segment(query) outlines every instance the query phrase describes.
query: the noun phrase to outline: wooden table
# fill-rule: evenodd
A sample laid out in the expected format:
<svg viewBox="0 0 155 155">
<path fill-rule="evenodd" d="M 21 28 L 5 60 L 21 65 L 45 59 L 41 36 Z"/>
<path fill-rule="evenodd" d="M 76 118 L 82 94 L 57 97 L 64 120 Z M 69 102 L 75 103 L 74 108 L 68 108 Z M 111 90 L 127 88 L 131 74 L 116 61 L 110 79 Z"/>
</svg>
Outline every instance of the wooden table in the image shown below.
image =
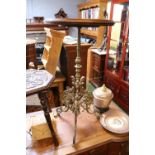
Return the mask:
<svg viewBox="0 0 155 155">
<path fill-rule="evenodd" d="M 51 112 L 51 111 L 48 106 L 48 100 L 47 95 L 50 84 L 52 83 L 55 77 L 51 74 L 45 70 L 27 69 L 26 72 L 26 96 L 32 95 L 37 93 L 40 100 L 41 105 L 44 112 L 44 115 L 46 119 L 47 123 L 54 141 L 55 146 L 59 145 L 54 131 L 50 117 L 49 112 Z"/>
<path fill-rule="evenodd" d="M 73 95 L 69 95 L 64 101 L 65 109 L 68 109 L 63 111 L 67 111 L 70 110 L 75 114 L 74 117 L 74 129 L 73 144 L 75 144 L 76 138 L 76 133 L 77 117 L 80 112 L 80 108 L 83 108 L 83 110 L 89 111 L 89 105 L 88 107 L 87 105 L 85 109 L 82 105 L 83 101 L 79 102 L 82 97 L 81 95 L 85 93 L 89 94 L 88 93 L 87 91 L 84 91 L 84 83 L 85 77 L 83 76 L 81 76 L 81 70 L 82 66 L 81 63 L 80 48 L 81 44 L 80 35 L 80 31 L 82 27 L 90 27 L 107 26 L 111 26 L 115 23 L 111 20 L 107 20 L 91 19 L 71 19 L 67 18 L 69 19 L 61 19 L 53 20 L 50 22 L 54 24 L 61 25 L 71 27 L 77 27 L 78 32 L 77 43 L 77 52 L 75 60 L 75 76 L 71 76 L 72 82 L 72 87 L 71 89 L 66 91 L 66 93 L 71 94 Z M 87 96 L 85 99 L 87 103 L 91 103 L 89 102 L 91 98 Z M 56 111 L 60 113 L 64 110 L 61 108 L 60 108 Z M 71 104 L 72 106 L 68 105 Z M 73 97 L 74 99 L 74 100 L 72 99 Z M 84 104 L 86 104 L 85 102 Z M 73 107 L 75 108 L 72 108 Z"/>
<path fill-rule="evenodd" d="M 126 135 L 120 135 L 109 132 L 102 127 L 95 115 L 86 113 L 87 112 L 83 112 L 78 116 L 77 131 L 77 140 L 75 144 L 73 146 L 72 142 L 72 138 L 74 134 L 74 117 L 73 112 L 69 111 L 64 113 L 63 114 L 62 112 L 61 117 L 55 117 L 53 121 L 55 122 L 56 134 L 58 138 L 59 143 L 59 147 L 56 148 L 52 145 L 51 144 L 52 140 L 50 138 L 38 141 L 32 141 L 32 137 L 27 133 L 27 155 L 64 155 L 68 154 L 93 155 L 127 155 L 128 153 L 128 134 Z M 32 117 L 37 116 L 35 117 L 40 117 L 44 113 L 41 111 L 37 112 L 27 114 L 27 122 L 29 122 L 31 118 Z M 111 109 L 117 109 L 118 111 L 122 111 L 112 102 L 110 106 Z M 55 109 L 51 110 L 54 112 Z"/>
</svg>

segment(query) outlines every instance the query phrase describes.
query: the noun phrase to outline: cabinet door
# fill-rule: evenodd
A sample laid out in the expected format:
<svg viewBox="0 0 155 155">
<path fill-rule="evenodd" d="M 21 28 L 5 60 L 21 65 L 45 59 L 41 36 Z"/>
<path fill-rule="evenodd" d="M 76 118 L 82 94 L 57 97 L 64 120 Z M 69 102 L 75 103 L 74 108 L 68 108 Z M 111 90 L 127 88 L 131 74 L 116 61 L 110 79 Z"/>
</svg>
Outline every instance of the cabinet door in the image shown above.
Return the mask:
<svg viewBox="0 0 155 155">
<path fill-rule="evenodd" d="M 114 26 L 113 26 L 108 29 L 108 37 L 107 50 L 106 65 L 106 69 L 110 71 L 117 76 L 119 77 L 117 78 L 123 78 L 123 74 L 128 71 L 128 64 L 124 69 L 125 62 L 127 65 L 128 57 L 127 59 L 128 53 L 126 56 L 126 51 L 129 51 L 127 50 L 126 50 L 128 43 L 128 21 L 129 13 L 128 8 L 128 4 L 127 0 L 114 0 L 116 1 L 112 1 L 111 6 L 110 19 L 114 21 L 116 21 L 115 22 Z M 124 1 L 126 2 L 127 3 L 120 3 Z M 125 79 L 128 79 L 128 76 L 126 76 Z"/>
<path fill-rule="evenodd" d="M 114 26 L 108 28 L 108 32 L 107 37 L 108 35 L 107 51 L 105 67 L 105 71 L 106 75 L 108 72 L 108 78 L 107 78 L 106 83 L 113 92 L 115 101 L 127 112 L 128 112 L 129 98 L 129 87 L 128 89 L 129 81 L 129 44 L 128 40 L 129 28 L 129 22 L 128 24 L 129 18 L 129 1 L 127 0 L 113 0 L 111 1 L 110 14 L 110 19 L 114 21 L 116 21 L 115 22 Z M 108 80 L 109 77 L 112 80 Z"/>
<path fill-rule="evenodd" d="M 78 155 L 107 155 L 107 145 L 103 145 L 103 146 L 98 147 L 85 152 Z"/>
</svg>

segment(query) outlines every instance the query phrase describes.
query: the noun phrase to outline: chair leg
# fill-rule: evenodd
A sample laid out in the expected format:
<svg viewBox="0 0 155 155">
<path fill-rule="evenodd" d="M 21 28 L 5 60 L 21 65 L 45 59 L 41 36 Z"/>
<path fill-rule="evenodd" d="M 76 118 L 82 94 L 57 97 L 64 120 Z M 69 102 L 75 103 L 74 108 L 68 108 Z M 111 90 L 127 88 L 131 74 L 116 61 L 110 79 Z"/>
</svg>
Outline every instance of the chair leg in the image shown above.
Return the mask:
<svg viewBox="0 0 155 155">
<path fill-rule="evenodd" d="M 58 146 L 59 144 L 54 131 L 51 120 L 49 112 L 48 103 L 47 91 L 48 93 L 47 89 L 46 91 L 42 91 L 38 93 L 38 96 L 40 100 L 40 102 L 42 106 L 44 113 L 44 115 L 45 117 L 49 128 L 53 138 L 55 146 Z"/>
</svg>

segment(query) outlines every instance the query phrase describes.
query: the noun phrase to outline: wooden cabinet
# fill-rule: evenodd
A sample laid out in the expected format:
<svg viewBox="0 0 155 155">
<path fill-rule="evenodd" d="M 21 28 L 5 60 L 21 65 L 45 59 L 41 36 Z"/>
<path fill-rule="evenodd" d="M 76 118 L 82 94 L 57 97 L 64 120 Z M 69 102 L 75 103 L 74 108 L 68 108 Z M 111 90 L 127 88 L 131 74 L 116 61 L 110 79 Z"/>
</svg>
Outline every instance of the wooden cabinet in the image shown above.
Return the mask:
<svg viewBox="0 0 155 155">
<path fill-rule="evenodd" d="M 99 87 L 99 86 L 103 85 L 104 77 L 104 69 L 105 65 L 106 51 L 102 51 L 99 49 L 94 49 L 90 48 L 88 49 L 87 62 L 87 74 L 86 78 L 87 78 L 86 80 L 87 82 L 91 82 L 95 87 Z"/>
<path fill-rule="evenodd" d="M 93 51 L 92 56 L 92 67 L 91 65 L 92 78 L 90 80 L 91 83 L 97 87 L 101 86 L 103 83 L 104 74 L 103 69 L 104 71 L 105 58 L 105 54 L 95 53 Z"/>
<path fill-rule="evenodd" d="M 88 19 L 105 19 L 104 13 L 106 9 L 107 5 L 107 0 L 90 0 L 89 2 L 85 2 L 78 5 L 78 8 L 79 18 Z M 98 28 L 94 28 L 90 27 L 81 29 L 81 34 L 88 37 L 96 39 L 96 47 L 99 47 L 101 44 L 103 40 L 104 28 L 105 27 L 101 26 Z"/>
<path fill-rule="evenodd" d="M 129 42 L 128 38 L 129 30 L 129 23 L 128 25 L 129 17 L 129 13 L 128 4 L 129 6 L 128 0 L 112 0 L 111 2 L 110 17 L 111 20 L 115 21 L 115 25 L 113 27 L 109 27 L 107 36 L 108 36 L 107 48 L 107 52 L 105 66 L 105 82 L 106 86 L 110 88 L 113 91 L 114 95 L 114 99 L 127 113 L 129 110 Z"/>
</svg>

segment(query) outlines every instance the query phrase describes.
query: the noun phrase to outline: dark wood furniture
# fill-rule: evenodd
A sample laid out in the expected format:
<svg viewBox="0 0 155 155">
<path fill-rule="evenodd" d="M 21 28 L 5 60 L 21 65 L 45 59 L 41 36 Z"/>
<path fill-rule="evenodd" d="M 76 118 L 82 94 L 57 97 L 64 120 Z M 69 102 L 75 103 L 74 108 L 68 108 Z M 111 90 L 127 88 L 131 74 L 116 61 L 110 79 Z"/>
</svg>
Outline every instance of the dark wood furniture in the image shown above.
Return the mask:
<svg viewBox="0 0 155 155">
<path fill-rule="evenodd" d="M 53 154 L 62 155 L 70 154 L 74 155 L 78 154 L 79 155 L 129 155 L 129 142 L 128 144 L 129 139 L 128 134 L 124 135 L 115 134 L 108 131 L 103 128 L 99 122 L 95 115 L 89 114 L 85 112 L 81 113 L 78 117 L 79 117 L 77 127 L 77 143 L 73 145 L 72 143 L 72 139 L 74 131 L 73 124 L 74 124 L 73 113 L 70 111 L 67 112 L 63 113 L 62 112 L 61 117 L 56 117 L 53 119 L 56 129 L 56 134 L 58 138 L 59 144 L 59 148 L 55 149 L 53 145 L 51 145 L 52 140 L 51 138 L 47 138 L 39 141 L 32 141 L 32 137 L 27 133 L 26 135 L 27 137 L 26 141 L 27 145 L 27 151 L 26 149 L 27 154 L 31 155 L 35 154 L 36 155 L 42 154 L 43 155 L 49 155 Z M 36 117 L 34 116 L 41 118 L 40 115 L 44 115 L 42 111 L 38 111 L 40 112 L 36 112 L 27 114 L 27 122 L 31 121 L 31 116 Z M 110 108 L 116 109 L 119 111 L 118 107 L 112 102 L 110 106 Z M 56 109 L 52 109 L 53 113 Z M 28 129 L 26 130 L 29 130 L 29 126 Z"/>
<path fill-rule="evenodd" d="M 26 68 L 27 70 L 30 66 L 31 61 L 34 65 L 36 69 L 37 67 L 36 52 L 35 43 L 36 45 L 36 40 L 27 38 L 26 41 Z"/>
<path fill-rule="evenodd" d="M 106 51 L 102 51 L 99 49 L 89 48 L 88 52 L 87 61 L 87 76 L 86 78 L 87 82 L 91 82 L 95 87 L 99 87 L 99 86 L 103 85 L 104 75 L 105 60 L 106 56 Z"/>
<path fill-rule="evenodd" d="M 55 134 L 55 132 L 52 125 L 51 119 L 49 113 L 50 111 L 51 113 L 51 109 L 49 108 L 48 99 L 47 95 L 49 91 L 49 86 L 53 81 L 55 77 L 51 74 L 45 70 L 27 69 L 26 72 L 26 96 L 29 96 L 34 94 L 38 94 L 38 96 L 40 100 L 41 105 L 44 112 L 44 115 L 49 128 L 54 141 L 55 146 L 58 146 L 59 144 Z"/>
<path fill-rule="evenodd" d="M 105 67 L 105 82 L 106 86 L 110 88 L 113 92 L 115 101 L 127 112 L 129 112 L 129 73 L 128 75 L 129 67 L 129 54 L 128 39 L 129 25 L 128 23 L 129 19 L 128 0 L 112 0 L 111 2 L 111 6 L 110 19 L 115 21 L 116 20 L 117 20 L 117 21 L 114 26 L 109 28 L 108 33 L 107 53 Z M 117 19 L 115 19 L 113 15 L 116 14 L 115 11 L 115 7 L 119 7 L 117 6 L 122 7 L 122 9 L 120 13 L 120 17 L 117 17 Z"/>
<path fill-rule="evenodd" d="M 63 52 L 61 56 L 61 67 L 62 65 L 61 70 L 64 75 L 65 75 L 66 79 L 66 86 L 70 86 L 70 87 L 72 86 L 71 75 L 75 75 L 75 61 L 77 48 L 77 44 L 75 44 L 71 45 L 67 44 L 62 45 L 64 46 L 64 51 L 61 52 Z M 81 61 L 82 66 L 81 73 L 84 76 L 86 76 L 87 60 L 87 54 L 88 50 L 91 45 L 92 44 L 84 43 L 82 45 L 81 43 L 80 51 L 82 60 Z"/>
</svg>

